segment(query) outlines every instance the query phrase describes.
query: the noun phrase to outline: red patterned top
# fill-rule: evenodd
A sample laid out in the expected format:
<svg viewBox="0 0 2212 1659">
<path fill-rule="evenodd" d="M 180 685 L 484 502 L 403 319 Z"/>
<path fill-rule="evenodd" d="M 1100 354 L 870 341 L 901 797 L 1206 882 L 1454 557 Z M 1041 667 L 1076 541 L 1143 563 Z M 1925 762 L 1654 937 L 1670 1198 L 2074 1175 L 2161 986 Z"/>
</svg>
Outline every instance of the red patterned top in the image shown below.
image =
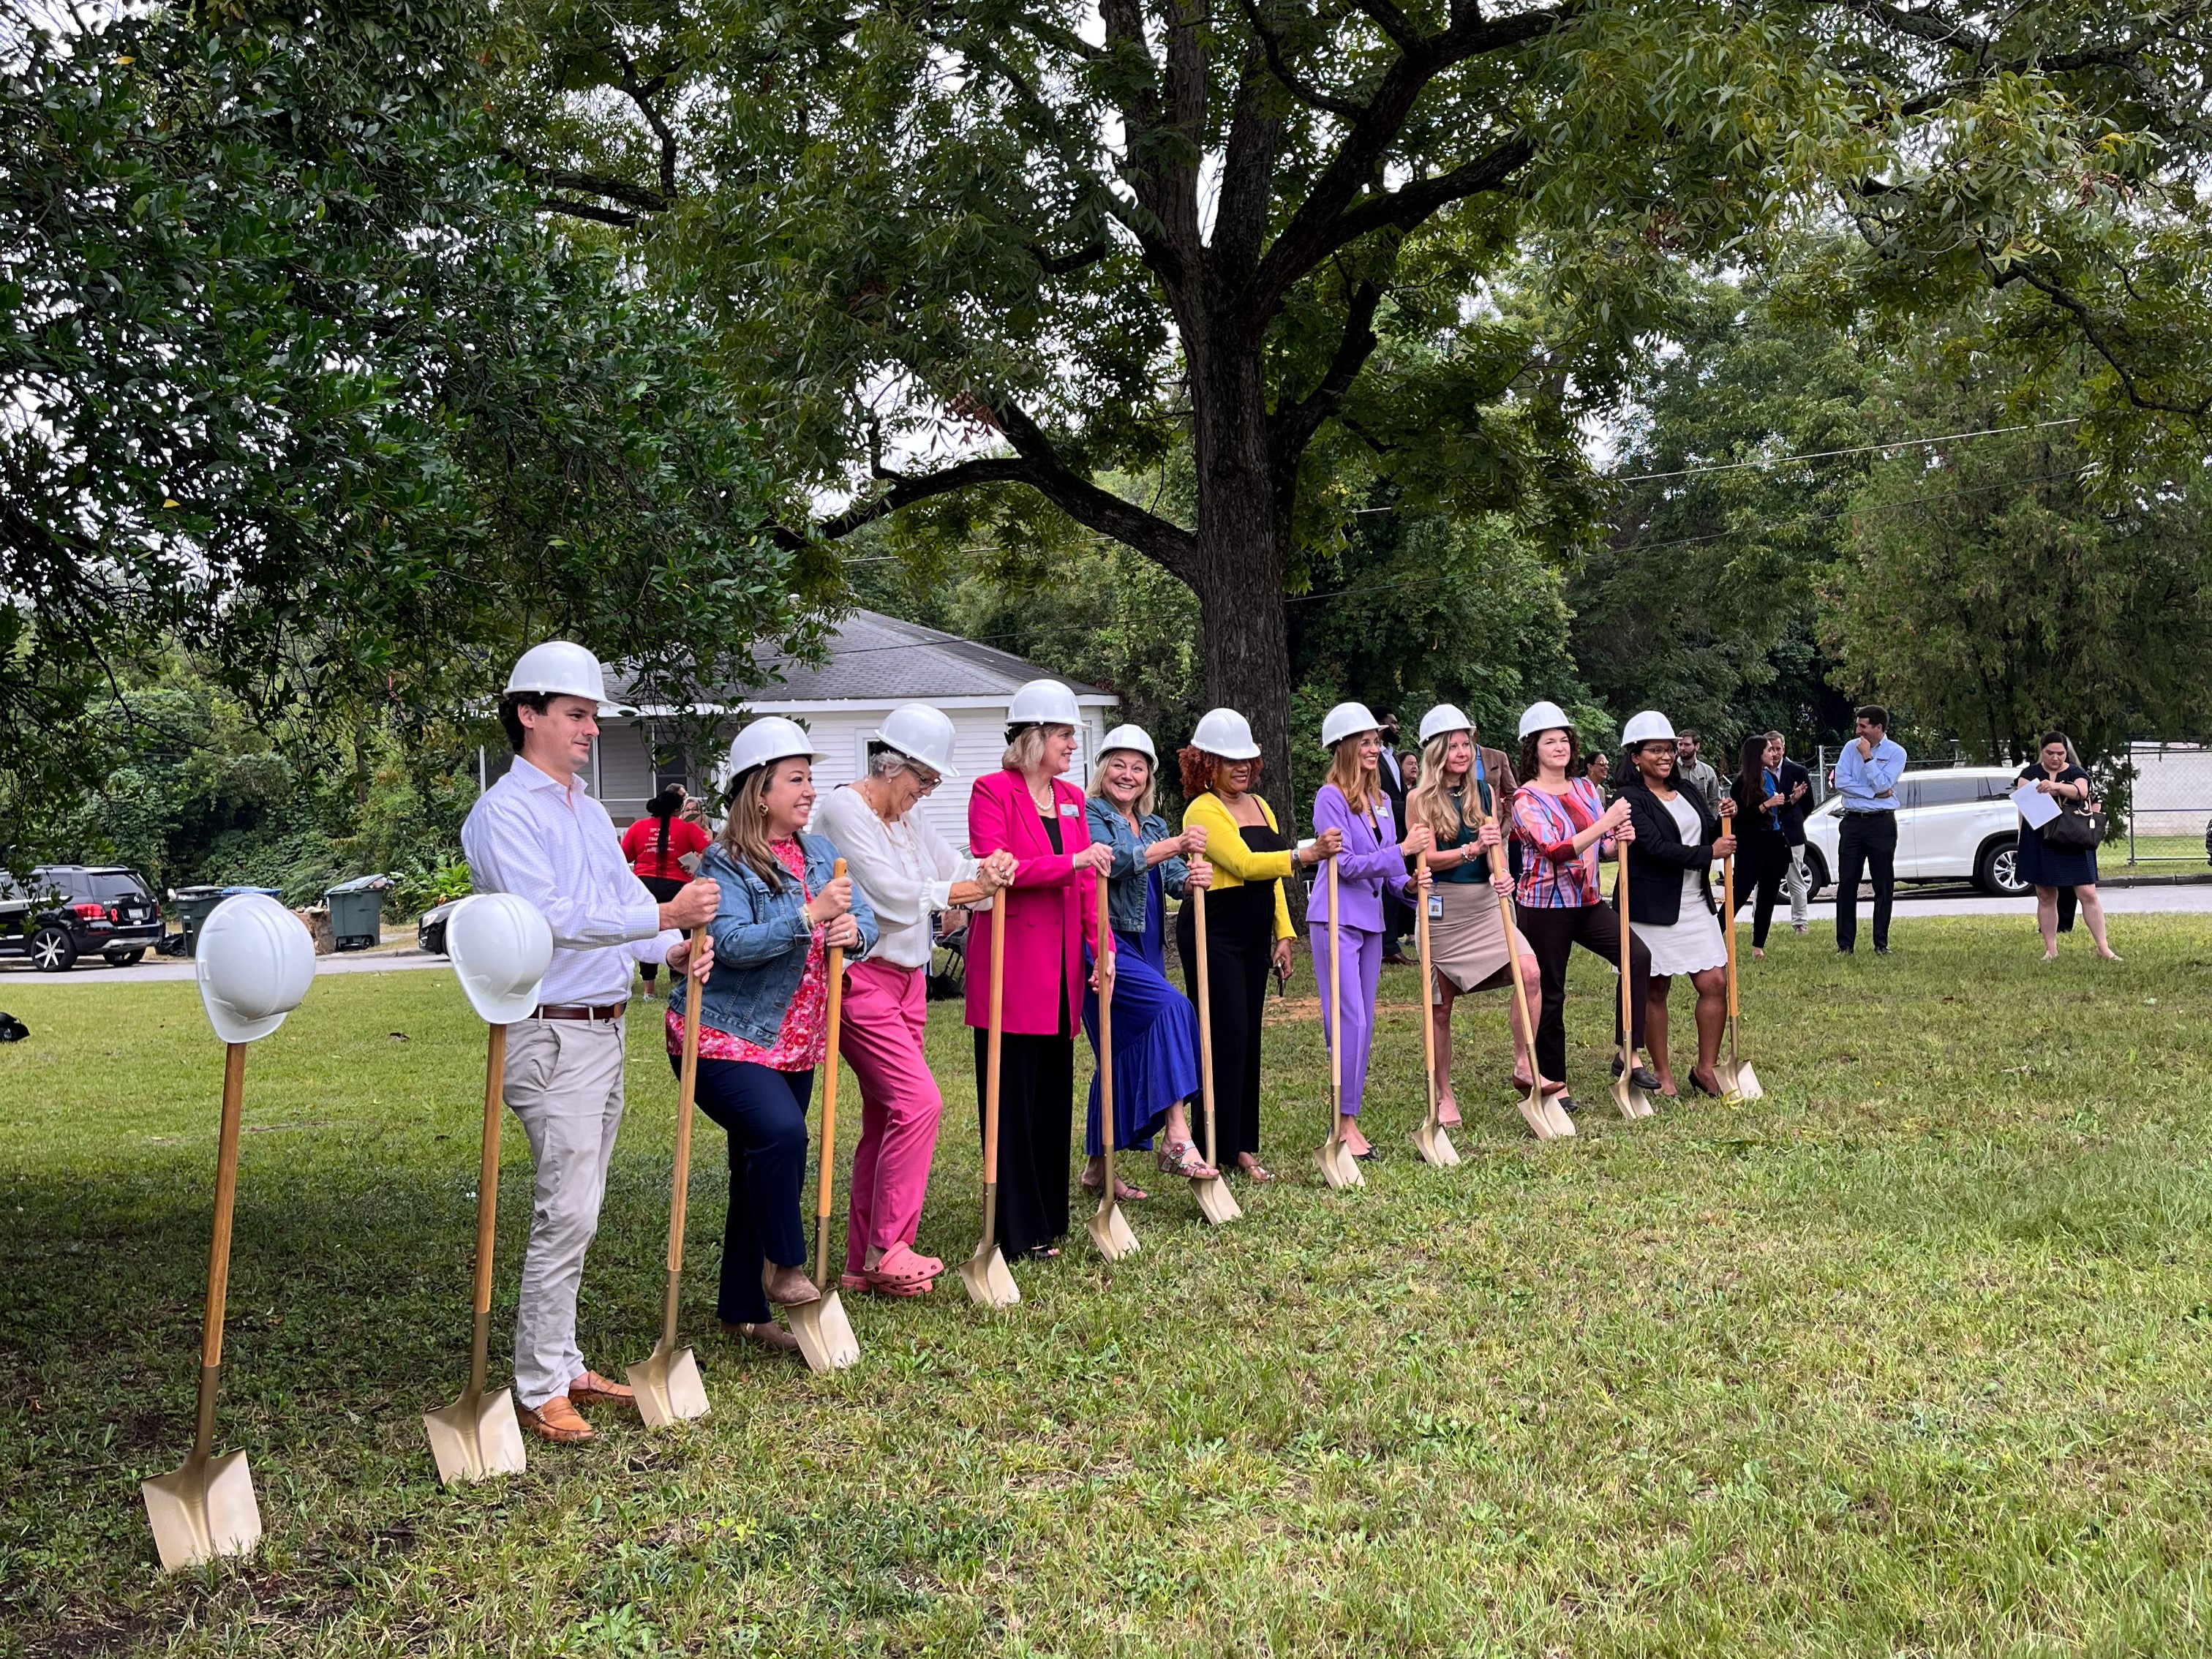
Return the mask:
<svg viewBox="0 0 2212 1659">
<path fill-rule="evenodd" d="M 702 1058 L 745 1062 L 787 1072 L 811 1070 L 820 1065 L 827 1054 L 828 963 L 820 927 L 813 931 L 799 987 L 785 1012 L 774 1043 L 765 1048 L 702 1023 L 698 1052 Z M 798 881 L 806 902 L 815 896 L 806 888 L 804 852 L 795 840 L 772 843 L 772 851 Z M 684 1018 L 673 1007 L 665 1013 L 665 1024 L 670 1054 L 681 1057 Z"/>
</svg>

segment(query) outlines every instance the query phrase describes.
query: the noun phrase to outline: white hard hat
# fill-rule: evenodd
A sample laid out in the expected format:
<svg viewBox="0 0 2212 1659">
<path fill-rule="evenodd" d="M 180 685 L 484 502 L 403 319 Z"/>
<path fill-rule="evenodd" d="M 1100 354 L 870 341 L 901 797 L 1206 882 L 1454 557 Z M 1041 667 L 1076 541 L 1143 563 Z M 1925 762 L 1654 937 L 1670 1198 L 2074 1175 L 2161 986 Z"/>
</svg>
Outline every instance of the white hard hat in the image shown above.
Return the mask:
<svg viewBox="0 0 2212 1659">
<path fill-rule="evenodd" d="M 1520 719 L 1517 735 L 1523 738 L 1538 732 L 1552 729 L 1571 729 L 1573 722 L 1559 705 L 1550 701 L 1541 701 L 1526 708 Z"/>
<path fill-rule="evenodd" d="M 1334 706 L 1325 715 L 1322 728 L 1322 743 L 1324 749 L 1330 749 L 1346 737 L 1370 731 L 1380 731 L 1380 722 L 1363 702 L 1347 702 Z"/>
<path fill-rule="evenodd" d="M 592 653 L 570 641 L 548 641 L 527 650 L 514 665 L 505 688 L 507 693 L 534 693 L 574 696 L 599 703 L 606 702 L 602 666 Z"/>
<path fill-rule="evenodd" d="M 462 987 L 475 1011 L 489 1024 L 508 1024 L 526 1018 L 538 1006 L 541 984 L 555 946 L 550 926 L 538 908 L 517 895 L 494 892 L 474 895 L 463 901 L 447 920 L 447 947 Z"/>
<path fill-rule="evenodd" d="M 1424 715 L 1419 727 L 1419 739 L 1424 745 L 1436 737 L 1454 732 L 1474 732 L 1474 722 L 1457 707 L 1446 702 L 1433 708 Z"/>
<path fill-rule="evenodd" d="M 876 740 L 947 778 L 960 776 L 951 759 L 956 728 L 949 716 L 933 706 L 919 702 L 905 704 L 893 709 L 874 735 Z"/>
<path fill-rule="evenodd" d="M 1648 710 L 1632 715 L 1622 732 L 1623 746 L 1632 747 L 1644 741 L 1675 738 L 1676 734 L 1667 717 L 1658 711 Z"/>
<path fill-rule="evenodd" d="M 1017 726 L 1033 724 L 1079 726 L 1082 718 L 1073 693 L 1064 683 L 1053 679 L 1037 679 L 1018 687 L 1007 708 L 1007 725 Z"/>
<path fill-rule="evenodd" d="M 275 1031 L 303 999 L 314 976 L 315 946 L 305 924 L 274 898 L 264 894 L 239 894 L 221 902 L 199 929 L 196 948 L 196 974 L 207 1016 L 218 1037 L 226 1043 L 252 1042 Z"/>
<path fill-rule="evenodd" d="M 748 771 L 772 761 L 789 757 L 819 758 L 808 732 L 793 720 L 780 716 L 764 716 L 754 720 L 740 731 L 732 740 L 724 768 L 723 787 L 731 787 Z"/>
<path fill-rule="evenodd" d="M 1099 749 L 1099 757 L 1102 760 L 1107 753 L 1118 750 L 1126 750 L 1142 754 L 1157 769 L 1158 759 L 1153 743 L 1144 728 L 1133 724 L 1123 724 L 1107 732 Z"/>
<path fill-rule="evenodd" d="M 1206 753 L 1229 761 L 1252 759 L 1261 756 L 1261 747 L 1254 739 L 1247 718 L 1234 709 L 1218 707 L 1206 713 L 1197 724 L 1191 738 L 1192 746 Z"/>
</svg>

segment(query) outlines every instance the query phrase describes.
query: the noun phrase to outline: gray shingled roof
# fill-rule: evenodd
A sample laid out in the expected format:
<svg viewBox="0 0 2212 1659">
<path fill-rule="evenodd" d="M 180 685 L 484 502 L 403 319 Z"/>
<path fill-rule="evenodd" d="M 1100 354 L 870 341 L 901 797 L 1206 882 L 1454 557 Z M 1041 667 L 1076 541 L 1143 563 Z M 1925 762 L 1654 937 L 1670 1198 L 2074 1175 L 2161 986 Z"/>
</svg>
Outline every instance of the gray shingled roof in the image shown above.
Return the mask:
<svg viewBox="0 0 2212 1659">
<path fill-rule="evenodd" d="M 887 702 L 969 696 L 1002 697 L 1030 680 L 1050 678 L 1071 685 L 1079 695 L 1111 696 L 1101 688 L 1059 676 L 1005 651 L 870 611 L 859 610 L 848 616 L 830 635 L 826 659 L 817 666 L 764 651 L 757 657 L 763 667 L 777 669 L 785 677 L 744 693 L 726 694 L 726 702 Z"/>
</svg>

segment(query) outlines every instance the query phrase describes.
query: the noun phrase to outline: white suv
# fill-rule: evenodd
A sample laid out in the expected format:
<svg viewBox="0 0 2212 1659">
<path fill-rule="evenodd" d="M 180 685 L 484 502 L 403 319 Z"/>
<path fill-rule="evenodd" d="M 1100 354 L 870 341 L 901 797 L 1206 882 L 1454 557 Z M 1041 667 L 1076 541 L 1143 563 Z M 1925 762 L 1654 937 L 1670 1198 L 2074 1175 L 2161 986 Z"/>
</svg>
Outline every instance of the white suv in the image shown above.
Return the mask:
<svg viewBox="0 0 2212 1659">
<path fill-rule="evenodd" d="M 2019 879 L 2015 866 L 2019 816 L 2009 798 L 2017 774 L 2016 769 L 1984 767 L 1907 771 L 1899 781 L 1895 876 L 1900 881 L 1971 880 L 1990 894 L 2016 897 L 2032 890 Z M 1807 859 L 1816 889 L 1827 887 L 1837 870 L 1841 798 L 1835 794 L 1806 816 Z"/>
</svg>

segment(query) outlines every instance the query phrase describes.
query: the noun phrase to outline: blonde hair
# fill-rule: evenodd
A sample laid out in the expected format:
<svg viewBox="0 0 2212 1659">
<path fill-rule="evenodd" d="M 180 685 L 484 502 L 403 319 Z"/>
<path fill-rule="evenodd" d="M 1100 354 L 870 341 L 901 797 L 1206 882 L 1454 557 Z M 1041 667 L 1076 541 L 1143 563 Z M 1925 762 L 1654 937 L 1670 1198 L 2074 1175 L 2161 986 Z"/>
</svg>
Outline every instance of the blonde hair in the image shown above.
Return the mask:
<svg viewBox="0 0 2212 1659">
<path fill-rule="evenodd" d="M 1073 728 L 1063 723 L 1049 724 L 1040 723 L 1027 725 L 1011 733 L 1000 763 L 1004 769 L 1024 773 L 1041 764 L 1044 757 L 1044 745 L 1050 732 L 1056 729 L 1073 732 Z"/>
<path fill-rule="evenodd" d="M 1361 767 L 1358 752 L 1368 733 L 1362 732 L 1341 738 L 1331 750 L 1331 762 L 1325 781 L 1338 787 L 1353 812 L 1365 812 L 1371 799 L 1382 794 L 1377 767 Z"/>
<path fill-rule="evenodd" d="M 1476 786 L 1474 755 L 1471 754 L 1468 768 L 1456 789 L 1447 789 L 1445 754 L 1452 736 L 1467 735 L 1472 749 L 1475 746 L 1472 732 L 1446 732 L 1431 739 L 1423 749 L 1421 778 L 1407 799 L 1408 828 L 1425 822 L 1430 826 L 1440 848 L 1456 837 L 1463 828 L 1475 825 L 1481 814 L 1480 792 Z M 1492 781 L 1492 799 L 1495 802 L 1497 785 Z"/>
<path fill-rule="evenodd" d="M 733 860 L 751 868 L 768 885 L 771 893 L 781 894 L 788 872 L 774 852 L 768 835 L 765 796 L 781 760 L 764 763 L 748 769 L 733 785 L 728 798 L 720 843 Z"/>
<path fill-rule="evenodd" d="M 1135 804 L 1136 813 L 1140 819 L 1153 813 L 1157 801 L 1158 767 L 1146 759 L 1146 783 Z M 1091 775 L 1086 791 L 1089 799 L 1108 800 L 1103 786 L 1105 761 L 1108 755 L 1122 750 L 1114 750 L 1101 755 Z M 1127 750 L 1143 758 L 1141 750 Z"/>
</svg>

